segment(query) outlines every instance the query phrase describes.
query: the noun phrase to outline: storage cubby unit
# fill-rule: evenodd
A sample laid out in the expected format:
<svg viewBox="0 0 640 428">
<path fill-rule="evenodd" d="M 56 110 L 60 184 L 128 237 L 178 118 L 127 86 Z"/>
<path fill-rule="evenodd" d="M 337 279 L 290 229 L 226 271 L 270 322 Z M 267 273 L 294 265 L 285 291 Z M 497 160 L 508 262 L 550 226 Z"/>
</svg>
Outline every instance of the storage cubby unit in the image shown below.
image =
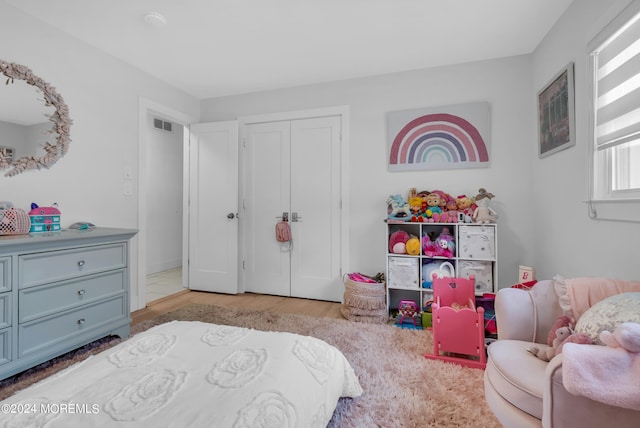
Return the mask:
<svg viewBox="0 0 640 428">
<path fill-rule="evenodd" d="M 387 266 L 386 273 L 388 310 L 390 314 L 397 310 L 400 300 L 413 300 L 423 309 L 433 297 L 431 286 L 431 274 L 436 270 L 443 270 L 458 277 L 475 277 L 475 294 L 480 297 L 485 293 L 494 293 L 498 289 L 497 266 L 497 224 L 455 223 L 397 223 L 388 221 L 386 225 L 387 229 Z M 419 238 L 420 246 L 418 254 L 395 253 L 390 243 L 391 234 L 398 231 L 406 232 L 409 236 Z M 451 236 L 443 241 L 449 240 L 455 245 L 445 245 L 438 247 L 438 243 L 425 246 L 424 240 L 437 241 L 444 230 Z"/>
</svg>

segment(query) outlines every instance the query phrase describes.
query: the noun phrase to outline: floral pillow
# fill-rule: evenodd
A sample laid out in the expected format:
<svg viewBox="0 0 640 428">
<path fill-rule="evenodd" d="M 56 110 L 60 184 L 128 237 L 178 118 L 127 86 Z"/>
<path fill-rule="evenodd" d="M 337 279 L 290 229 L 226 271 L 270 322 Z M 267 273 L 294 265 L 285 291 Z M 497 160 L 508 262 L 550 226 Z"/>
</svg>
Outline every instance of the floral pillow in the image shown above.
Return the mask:
<svg viewBox="0 0 640 428">
<path fill-rule="evenodd" d="M 584 333 L 588 335 L 595 344 L 604 345 L 600 340 L 599 336 L 602 331 L 608 331 L 613 332 L 618 325 L 625 322 L 631 322 L 640 323 L 640 292 L 630 292 L 615 295 L 600 301 L 595 304 L 582 315 L 577 322 L 575 329 L 576 333 Z"/>
</svg>

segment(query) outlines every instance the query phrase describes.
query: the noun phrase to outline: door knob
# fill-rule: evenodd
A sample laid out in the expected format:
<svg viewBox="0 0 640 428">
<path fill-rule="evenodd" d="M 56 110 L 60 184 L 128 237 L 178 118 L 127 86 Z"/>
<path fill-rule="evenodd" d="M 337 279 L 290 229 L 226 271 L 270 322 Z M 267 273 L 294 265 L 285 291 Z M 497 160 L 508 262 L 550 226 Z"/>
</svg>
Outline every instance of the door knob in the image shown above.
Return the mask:
<svg viewBox="0 0 640 428">
<path fill-rule="evenodd" d="M 235 214 L 233 213 L 228 213 L 226 217 L 229 219 L 233 219 L 235 218 Z"/>
</svg>

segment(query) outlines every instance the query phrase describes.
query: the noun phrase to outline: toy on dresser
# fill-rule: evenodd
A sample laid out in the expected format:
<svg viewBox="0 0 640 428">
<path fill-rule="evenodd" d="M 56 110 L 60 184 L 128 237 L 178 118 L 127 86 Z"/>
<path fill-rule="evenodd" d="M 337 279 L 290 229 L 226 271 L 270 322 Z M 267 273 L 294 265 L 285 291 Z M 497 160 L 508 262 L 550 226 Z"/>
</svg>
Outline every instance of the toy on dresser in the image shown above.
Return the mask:
<svg viewBox="0 0 640 428">
<path fill-rule="evenodd" d="M 61 213 L 55 202 L 52 206 L 46 207 L 40 207 L 36 204 L 32 202 L 29 214 L 31 222 L 30 233 L 39 232 L 47 232 L 60 231 L 60 227 Z"/>
</svg>

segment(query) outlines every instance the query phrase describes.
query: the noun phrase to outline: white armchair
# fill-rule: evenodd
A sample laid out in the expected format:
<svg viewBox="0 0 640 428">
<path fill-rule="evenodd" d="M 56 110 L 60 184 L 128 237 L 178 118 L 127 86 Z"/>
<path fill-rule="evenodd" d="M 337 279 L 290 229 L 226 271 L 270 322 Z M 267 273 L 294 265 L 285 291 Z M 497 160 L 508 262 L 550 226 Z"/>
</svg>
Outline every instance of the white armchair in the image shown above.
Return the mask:
<svg viewBox="0 0 640 428">
<path fill-rule="evenodd" d="M 537 344 L 546 345 L 548 332 L 557 318 L 562 313 L 552 280 L 539 281 L 530 291 L 512 288 L 502 289 L 496 294 L 495 309 L 499 339 L 488 346 L 488 357 L 484 380 L 485 395 L 489 406 L 502 424 L 508 428 L 542 427 L 549 428 L 585 427 L 640 427 L 640 411 L 612 406 L 570 393 L 564 388 L 562 377 L 563 354 L 559 354 L 547 363 L 530 354 L 526 349 Z"/>
</svg>

